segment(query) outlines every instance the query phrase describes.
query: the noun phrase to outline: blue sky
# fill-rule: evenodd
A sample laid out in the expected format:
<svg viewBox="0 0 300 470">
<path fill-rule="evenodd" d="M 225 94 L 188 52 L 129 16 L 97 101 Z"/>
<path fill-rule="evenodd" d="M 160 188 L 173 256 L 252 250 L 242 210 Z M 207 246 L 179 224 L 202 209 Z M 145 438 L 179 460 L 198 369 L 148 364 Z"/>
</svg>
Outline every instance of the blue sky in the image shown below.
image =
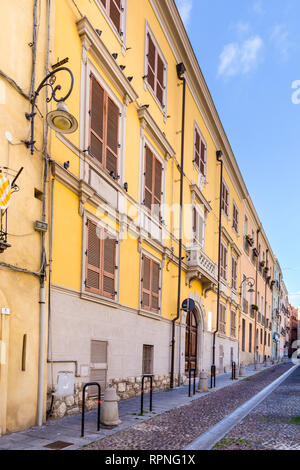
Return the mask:
<svg viewBox="0 0 300 470">
<path fill-rule="evenodd" d="M 290 294 L 290 301 L 295 306 L 300 306 L 300 183 L 299 179 L 300 165 L 300 0 L 175 0 L 179 9 L 195 52 L 250 194 L 273 250 L 280 263 L 286 285 Z"/>
</svg>

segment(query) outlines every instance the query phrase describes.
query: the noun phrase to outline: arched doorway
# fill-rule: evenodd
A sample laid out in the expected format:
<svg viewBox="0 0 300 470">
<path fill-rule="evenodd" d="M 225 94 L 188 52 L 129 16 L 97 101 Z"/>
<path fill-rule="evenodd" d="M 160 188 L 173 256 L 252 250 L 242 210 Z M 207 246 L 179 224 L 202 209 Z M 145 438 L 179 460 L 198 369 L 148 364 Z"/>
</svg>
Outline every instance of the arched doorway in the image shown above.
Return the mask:
<svg viewBox="0 0 300 470">
<path fill-rule="evenodd" d="M 185 349 L 185 369 L 186 373 L 189 369 L 197 369 L 197 337 L 198 325 L 196 316 L 194 311 L 192 312 L 188 312 L 186 322 L 186 326 Z"/>
</svg>

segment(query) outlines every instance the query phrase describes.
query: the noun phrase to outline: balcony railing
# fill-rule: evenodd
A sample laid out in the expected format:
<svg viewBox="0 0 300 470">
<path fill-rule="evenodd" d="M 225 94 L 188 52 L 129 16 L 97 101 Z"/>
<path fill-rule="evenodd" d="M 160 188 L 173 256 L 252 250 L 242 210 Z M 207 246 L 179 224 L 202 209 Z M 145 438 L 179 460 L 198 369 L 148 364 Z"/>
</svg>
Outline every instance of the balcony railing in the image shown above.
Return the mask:
<svg viewBox="0 0 300 470">
<path fill-rule="evenodd" d="M 193 278 L 197 278 L 211 282 L 213 281 L 217 281 L 217 264 L 212 261 L 201 248 L 198 246 L 187 249 L 186 254 L 186 262 L 188 269 L 187 277 L 191 279 Z"/>
</svg>

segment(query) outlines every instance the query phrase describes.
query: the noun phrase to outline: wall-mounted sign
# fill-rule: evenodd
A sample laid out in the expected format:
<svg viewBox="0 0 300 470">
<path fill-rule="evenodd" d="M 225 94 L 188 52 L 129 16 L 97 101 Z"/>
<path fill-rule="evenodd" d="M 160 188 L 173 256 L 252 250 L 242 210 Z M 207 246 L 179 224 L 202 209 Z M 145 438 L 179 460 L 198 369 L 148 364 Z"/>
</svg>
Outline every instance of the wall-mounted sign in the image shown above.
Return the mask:
<svg viewBox="0 0 300 470">
<path fill-rule="evenodd" d="M 273 335 L 273 339 L 277 344 L 279 341 L 279 334 L 275 332 Z"/>
<path fill-rule="evenodd" d="M 182 310 L 184 310 L 186 312 L 190 312 L 194 310 L 195 308 L 195 303 L 193 299 L 187 298 L 189 299 L 185 299 L 182 304 Z"/>
<path fill-rule="evenodd" d="M 8 208 L 11 196 L 11 185 L 8 178 L 0 172 L 0 208 L 1 210 L 5 210 Z"/>
</svg>

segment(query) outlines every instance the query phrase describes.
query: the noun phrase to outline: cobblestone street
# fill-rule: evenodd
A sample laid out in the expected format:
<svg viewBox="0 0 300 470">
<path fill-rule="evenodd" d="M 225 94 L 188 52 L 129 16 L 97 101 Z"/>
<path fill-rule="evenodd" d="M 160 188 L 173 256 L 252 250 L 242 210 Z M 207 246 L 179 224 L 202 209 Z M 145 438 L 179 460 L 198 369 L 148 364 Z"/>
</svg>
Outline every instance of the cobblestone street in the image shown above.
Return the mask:
<svg viewBox="0 0 300 470">
<path fill-rule="evenodd" d="M 222 389 L 195 400 L 189 404 L 152 418 L 146 422 L 137 424 L 126 430 L 118 432 L 111 436 L 95 442 L 83 449 L 90 450 L 176 450 L 183 449 L 192 441 L 205 432 L 263 389 L 281 375 L 292 367 L 292 364 L 283 364 L 262 372 L 242 380 L 234 385 Z"/>
<path fill-rule="evenodd" d="M 238 425 L 220 441 L 215 445 L 214 450 L 300 450 L 300 370 L 298 367 L 284 382 L 257 407 Z"/>
</svg>

